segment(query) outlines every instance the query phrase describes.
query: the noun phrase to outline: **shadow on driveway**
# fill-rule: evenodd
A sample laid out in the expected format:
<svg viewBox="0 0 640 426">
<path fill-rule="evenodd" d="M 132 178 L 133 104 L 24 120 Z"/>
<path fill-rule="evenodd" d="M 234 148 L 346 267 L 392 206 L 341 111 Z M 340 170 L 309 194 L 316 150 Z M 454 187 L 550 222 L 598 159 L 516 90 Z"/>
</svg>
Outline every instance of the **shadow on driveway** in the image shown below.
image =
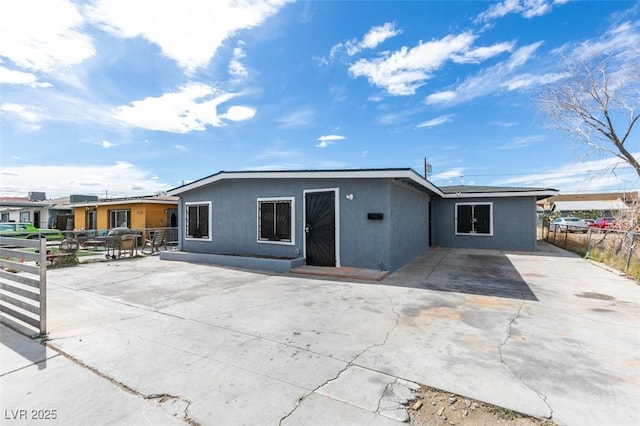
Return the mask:
<svg viewBox="0 0 640 426">
<path fill-rule="evenodd" d="M 532 301 L 539 300 L 506 255 L 498 251 L 454 249 L 456 250 L 432 248 L 395 272 L 382 281 L 383 284 L 448 292 L 462 293 Z"/>
</svg>

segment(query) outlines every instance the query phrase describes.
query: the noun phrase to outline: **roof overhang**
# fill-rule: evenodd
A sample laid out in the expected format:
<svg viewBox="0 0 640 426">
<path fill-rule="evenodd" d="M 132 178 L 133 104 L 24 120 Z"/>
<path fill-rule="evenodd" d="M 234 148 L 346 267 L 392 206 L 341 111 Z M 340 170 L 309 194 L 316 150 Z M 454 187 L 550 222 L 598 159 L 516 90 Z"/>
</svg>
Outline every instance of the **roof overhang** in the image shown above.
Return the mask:
<svg viewBox="0 0 640 426">
<path fill-rule="evenodd" d="M 372 179 L 381 178 L 396 179 L 415 187 L 421 190 L 426 191 L 442 196 L 443 194 L 440 189 L 411 169 L 362 169 L 360 170 L 316 170 L 294 171 L 251 171 L 229 172 L 223 171 L 207 177 L 179 187 L 167 191 L 167 195 L 177 195 L 208 185 L 214 184 L 223 181 L 245 179 Z"/>
<path fill-rule="evenodd" d="M 71 208 L 87 207 L 108 206 L 119 205 L 134 204 L 171 204 L 178 205 L 178 199 L 173 200 L 163 199 L 129 199 L 129 200 L 91 201 L 82 202 L 68 205 Z"/>
<path fill-rule="evenodd" d="M 595 200 L 591 201 L 554 201 L 552 211 L 590 211 L 595 210 L 616 211 L 629 209 L 629 207 L 623 202 L 619 200 Z"/>
<path fill-rule="evenodd" d="M 54 204 L 51 202 L 35 202 L 29 201 L 23 202 L 7 201 L 3 201 L 5 202 L 0 201 L 0 205 L 4 207 L 30 208 L 46 208 Z"/>
<path fill-rule="evenodd" d="M 557 195 L 559 191 L 553 189 L 533 188 L 499 188 L 489 191 L 474 191 L 474 187 L 470 186 L 459 192 L 445 192 L 409 167 L 403 169 L 365 169 L 343 170 L 301 170 L 279 171 L 223 171 L 167 191 L 168 196 L 176 196 L 209 185 L 224 181 L 247 179 L 377 179 L 394 179 L 421 191 L 433 194 L 446 199 L 459 198 L 485 198 L 508 197 L 534 197 L 538 200 Z"/>
<path fill-rule="evenodd" d="M 533 189 L 531 190 L 498 191 L 494 192 L 464 192 L 448 193 L 444 194 L 443 198 L 491 198 L 514 197 L 536 197 L 536 200 L 544 199 L 558 194 L 558 191 L 553 189 Z"/>
</svg>

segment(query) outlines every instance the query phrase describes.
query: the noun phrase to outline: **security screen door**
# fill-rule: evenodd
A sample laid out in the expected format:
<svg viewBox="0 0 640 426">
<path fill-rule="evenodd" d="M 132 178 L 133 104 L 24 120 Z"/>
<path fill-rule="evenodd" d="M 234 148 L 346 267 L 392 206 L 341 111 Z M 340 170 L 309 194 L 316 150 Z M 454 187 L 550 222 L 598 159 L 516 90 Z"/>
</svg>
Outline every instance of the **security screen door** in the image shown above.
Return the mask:
<svg viewBox="0 0 640 426">
<path fill-rule="evenodd" d="M 323 266 L 336 266 L 335 235 L 335 198 L 336 196 L 334 191 L 328 191 L 326 192 L 309 192 L 305 194 L 305 225 L 306 263 L 310 265 Z"/>
</svg>

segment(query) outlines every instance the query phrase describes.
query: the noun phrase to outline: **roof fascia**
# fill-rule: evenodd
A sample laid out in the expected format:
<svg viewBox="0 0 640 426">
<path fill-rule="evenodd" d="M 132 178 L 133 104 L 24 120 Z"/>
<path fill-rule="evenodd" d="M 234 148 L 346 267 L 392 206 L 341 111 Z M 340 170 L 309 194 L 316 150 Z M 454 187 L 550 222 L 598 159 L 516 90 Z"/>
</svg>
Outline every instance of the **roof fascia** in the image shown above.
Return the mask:
<svg viewBox="0 0 640 426">
<path fill-rule="evenodd" d="M 119 201 L 89 201 L 78 203 L 68 205 L 73 208 L 91 206 L 121 205 L 130 204 L 172 204 L 177 205 L 179 201 L 175 200 L 123 200 Z"/>
<path fill-rule="evenodd" d="M 391 169 L 387 170 L 360 170 L 316 171 L 286 171 L 264 172 L 221 172 L 180 187 L 167 191 L 167 195 L 176 195 L 224 180 L 239 179 L 324 179 L 367 178 L 393 178 L 391 179 L 404 178 L 409 179 L 440 196 L 443 195 L 442 191 L 411 169 Z"/>
<path fill-rule="evenodd" d="M 470 192 L 460 193 L 447 193 L 443 195 L 443 198 L 451 199 L 460 198 L 492 198 L 515 197 L 529 197 L 534 196 L 540 199 L 552 196 L 557 195 L 559 191 L 548 189 L 550 190 L 521 191 L 504 191 L 490 192 L 474 193 Z"/>
</svg>

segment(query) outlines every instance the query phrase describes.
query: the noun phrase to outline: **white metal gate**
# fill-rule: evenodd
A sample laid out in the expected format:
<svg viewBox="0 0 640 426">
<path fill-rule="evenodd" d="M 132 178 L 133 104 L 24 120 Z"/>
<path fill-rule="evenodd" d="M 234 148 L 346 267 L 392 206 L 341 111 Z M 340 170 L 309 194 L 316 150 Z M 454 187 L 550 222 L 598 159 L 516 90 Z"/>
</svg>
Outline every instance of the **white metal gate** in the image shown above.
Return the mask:
<svg viewBox="0 0 640 426">
<path fill-rule="evenodd" d="M 35 240 L 0 237 L 0 322 L 30 337 L 46 335 L 46 280 L 47 252 L 46 239 Z M 36 249 L 36 251 L 23 250 L 25 249 Z"/>
</svg>

